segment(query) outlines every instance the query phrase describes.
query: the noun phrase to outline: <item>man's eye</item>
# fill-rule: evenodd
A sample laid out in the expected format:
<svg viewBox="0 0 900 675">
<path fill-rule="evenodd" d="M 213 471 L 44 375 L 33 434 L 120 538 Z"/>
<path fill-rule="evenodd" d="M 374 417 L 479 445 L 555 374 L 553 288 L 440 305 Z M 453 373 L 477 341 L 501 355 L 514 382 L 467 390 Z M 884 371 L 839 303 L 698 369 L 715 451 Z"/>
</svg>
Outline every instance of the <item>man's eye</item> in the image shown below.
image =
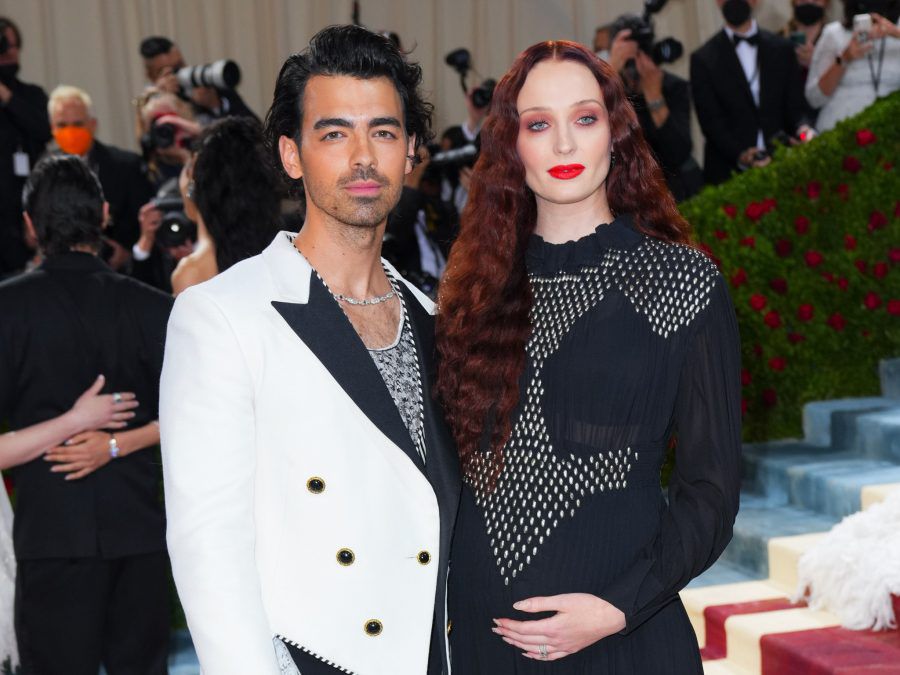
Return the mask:
<svg viewBox="0 0 900 675">
<path fill-rule="evenodd" d="M 394 133 L 388 130 L 379 130 L 375 132 L 375 136 L 382 138 L 395 139 L 398 137 Z"/>
<path fill-rule="evenodd" d="M 327 132 L 323 137 L 322 140 L 336 140 L 342 136 L 342 132 L 338 131 Z"/>
</svg>

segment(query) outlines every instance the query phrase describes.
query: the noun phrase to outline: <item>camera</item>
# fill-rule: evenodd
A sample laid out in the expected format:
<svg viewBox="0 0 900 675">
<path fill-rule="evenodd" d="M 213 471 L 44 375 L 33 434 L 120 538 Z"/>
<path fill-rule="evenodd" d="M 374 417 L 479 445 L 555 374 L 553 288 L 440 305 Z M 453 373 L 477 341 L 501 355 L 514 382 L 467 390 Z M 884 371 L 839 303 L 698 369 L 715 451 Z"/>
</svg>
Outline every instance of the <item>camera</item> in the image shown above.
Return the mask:
<svg viewBox="0 0 900 675">
<path fill-rule="evenodd" d="M 681 57 L 684 51 L 682 43 L 673 37 L 667 37 L 655 42 L 655 33 L 651 17 L 665 6 L 667 0 L 645 0 L 643 14 L 639 16 L 635 14 L 624 14 L 611 24 L 610 31 L 611 38 L 621 31 L 626 29 L 631 31 L 629 39 L 637 42 L 639 49 L 651 57 L 656 65 L 672 63 Z"/>
<path fill-rule="evenodd" d="M 466 78 L 470 70 L 474 70 L 471 64 L 471 55 L 468 49 L 463 48 L 459 48 L 452 51 L 445 56 L 445 63 L 452 68 L 459 74 L 461 86 L 465 94 L 468 95 L 468 89 L 466 85 Z M 494 89 L 496 85 L 496 80 L 488 78 L 484 80 L 478 87 L 473 90 L 471 96 L 472 104 L 479 109 L 484 109 L 488 107 L 491 101 Z"/>
<path fill-rule="evenodd" d="M 496 83 L 495 79 L 485 79 L 480 86 L 472 91 L 471 97 L 472 103 L 476 108 L 481 109 L 487 108 L 490 104 Z"/>
<path fill-rule="evenodd" d="M 155 198 L 151 203 L 162 212 L 162 221 L 156 233 L 156 240 L 162 248 L 172 248 L 180 246 L 189 240 L 196 241 L 197 235 L 197 225 L 187 217 L 184 211 L 184 205 L 180 196 L 169 195 Z"/>
<path fill-rule="evenodd" d="M 183 89 L 188 90 L 198 87 L 213 87 L 219 89 L 234 89 L 241 81 L 241 71 L 239 66 L 234 60 L 222 59 L 209 64 L 194 66 L 187 66 L 179 69 L 176 74 L 179 83 Z"/>
<path fill-rule="evenodd" d="M 478 155 L 479 149 L 476 143 L 470 143 L 461 147 L 444 151 L 437 151 L 432 154 L 430 162 L 430 166 L 441 168 L 473 166 Z"/>
</svg>

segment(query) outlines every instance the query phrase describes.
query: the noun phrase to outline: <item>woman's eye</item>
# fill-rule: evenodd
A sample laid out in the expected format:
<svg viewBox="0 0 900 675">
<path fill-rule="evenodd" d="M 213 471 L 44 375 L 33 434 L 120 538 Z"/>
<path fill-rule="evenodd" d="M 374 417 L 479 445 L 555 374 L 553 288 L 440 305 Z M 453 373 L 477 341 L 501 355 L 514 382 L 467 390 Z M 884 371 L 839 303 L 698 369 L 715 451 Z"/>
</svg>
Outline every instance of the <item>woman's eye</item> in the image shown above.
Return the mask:
<svg viewBox="0 0 900 675">
<path fill-rule="evenodd" d="M 549 126 L 547 122 L 542 120 L 538 120 L 532 122 L 528 124 L 527 128 L 532 131 L 541 131 Z"/>
<path fill-rule="evenodd" d="M 597 117 L 593 115 L 585 115 L 580 117 L 576 122 L 581 125 L 586 126 L 590 125 L 597 121 Z"/>
</svg>

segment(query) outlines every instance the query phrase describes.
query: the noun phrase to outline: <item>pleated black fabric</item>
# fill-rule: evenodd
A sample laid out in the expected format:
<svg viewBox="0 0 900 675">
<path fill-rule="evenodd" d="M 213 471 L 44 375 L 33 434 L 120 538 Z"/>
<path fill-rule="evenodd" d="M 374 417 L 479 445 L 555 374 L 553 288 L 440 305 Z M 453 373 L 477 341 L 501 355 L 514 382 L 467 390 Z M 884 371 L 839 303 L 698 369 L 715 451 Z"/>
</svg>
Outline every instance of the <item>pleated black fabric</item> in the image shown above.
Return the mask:
<svg viewBox="0 0 900 675">
<path fill-rule="evenodd" d="M 697 643 L 677 592 L 715 561 L 730 539 L 740 496 L 740 352 L 736 320 L 725 282 L 707 256 L 687 246 L 673 245 L 642 235 L 625 215 L 577 241 L 555 246 L 533 236 L 526 259 L 535 300 L 532 316 L 533 329 L 513 432 L 504 450 L 503 472 L 495 488 L 480 479 L 466 480 L 453 547 L 449 597 L 451 657 L 455 674 L 686 674 L 702 672 Z M 529 660 L 491 631 L 493 618 L 533 619 L 545 616 L 517 612 L 511 605 L 520 599 L 576 592 L 592 593 L 612 603 L 626 614 L 627 629 L 552 663 Z M 666 496 L 660 488 L 660 471 L 668 439 L 677 435 L 676 463 Z"/>
</svg>

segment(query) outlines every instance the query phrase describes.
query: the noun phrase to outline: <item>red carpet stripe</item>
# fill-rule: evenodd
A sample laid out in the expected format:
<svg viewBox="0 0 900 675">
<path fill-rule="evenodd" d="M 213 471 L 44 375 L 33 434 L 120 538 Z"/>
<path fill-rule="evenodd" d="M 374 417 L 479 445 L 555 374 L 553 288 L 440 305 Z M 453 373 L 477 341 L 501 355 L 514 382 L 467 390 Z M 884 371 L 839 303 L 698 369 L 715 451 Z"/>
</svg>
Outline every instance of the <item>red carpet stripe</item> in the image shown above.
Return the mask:
<svg viewBox="0 0 900 675">
<path fill-rule="evenodd" d="M 841 628 L 825 629 L 766 635 L 761 639 L 762 675 L 900 675 L 900 631 L 896 630 L 879 632 L 853 631 Z"/>
<path fill-rule="evenodd" d="M 774 598 L 764 600 L 709 606 L 704 609 L 704 619 L 706 631 L 706 645 L 701 651 L 701 655 L 704 660 L 724 658 L 727 654 L 725 623 L 727 618 L 734 615 L 759 613 L 793 608 L 805 606 L 804 604 L 793 604 L 786 598 Z"/>
</svg>

